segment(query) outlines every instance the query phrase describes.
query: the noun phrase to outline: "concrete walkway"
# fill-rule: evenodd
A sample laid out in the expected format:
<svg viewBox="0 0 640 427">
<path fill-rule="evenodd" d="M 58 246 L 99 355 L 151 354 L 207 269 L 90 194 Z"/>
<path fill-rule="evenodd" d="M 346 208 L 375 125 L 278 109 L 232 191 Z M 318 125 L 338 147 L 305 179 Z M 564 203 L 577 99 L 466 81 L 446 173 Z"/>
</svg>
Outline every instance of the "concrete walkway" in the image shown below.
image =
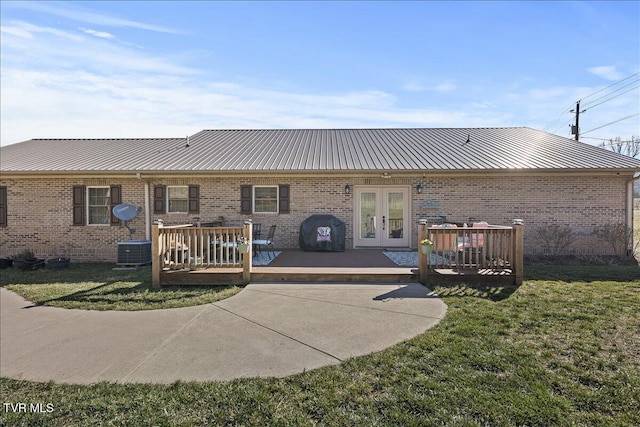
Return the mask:
<svg viewBox="0 0 640 427">
<path fill-rule="evenodd" d="M 341 362 L 348 358 L 375 352 L 418 335 L 438 323 L 446 314 L 446 305 L 421 285 L 289 284 L 253 284 L 231 298 L 215 303 L 187 308 L 134 312 L 111 311 L 107 312 L 71 310 L 33 305 L 14 293 L 0 287 L 0 376 L 18 379 L 86 384 L 102 381 L 129 383 L 137 382 L 170 383 L 180 380 L 187 381 L 228 380 L 241 377 L 281 377 Z"/>
</svg>

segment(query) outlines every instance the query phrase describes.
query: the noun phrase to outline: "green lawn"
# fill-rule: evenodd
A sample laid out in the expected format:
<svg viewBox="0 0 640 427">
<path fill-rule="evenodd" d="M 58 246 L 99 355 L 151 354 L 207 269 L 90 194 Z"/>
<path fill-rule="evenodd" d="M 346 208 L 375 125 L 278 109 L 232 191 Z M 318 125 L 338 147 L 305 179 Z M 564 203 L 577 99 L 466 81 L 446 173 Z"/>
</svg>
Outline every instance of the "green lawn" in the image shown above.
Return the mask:
<svg viewBox="0 0 640 427">
<path fill-rule="evenodd" d="M 172 385 L 126 385 L 103 383 L 89 386 L 37 383 L 0 379 L 0 394 L 4 403 L 21 402 L 51 404 L 52 413 L 15 413 L 5 410 L 0 413 L 1 426 L 131 426 L 284 425 L 377 426 L 640 426 L 640 267 L 585 266 L 527 266 L 524 285 L 518 288 L 467 284 L 435 286 L 450 308 L 445 319 L 435 328 L 415 338 L 381 352 L 349 360 L 344 363 L 280 379 L 244 379 L 221 383 L 176 383 Z"/>
<path fill-rule="evenodd" d="M 134 270 L 113 270 L 113 263 L 73 263 L 67 268 L 58 270 L 44 269 L 32 271 L 23 271 L 13 268 L 0 271 L 0 285 L 17 293 L 35 304 L 66 308 L 74 308 L 98 310 L 143 310 L 184 307 L 215 302 L 229 297 L 239 292 L 241 288 L 234 286 L 198 286 L 166 287 L 155 289 L 151 287 L 151 267 Z"/>
</svg>

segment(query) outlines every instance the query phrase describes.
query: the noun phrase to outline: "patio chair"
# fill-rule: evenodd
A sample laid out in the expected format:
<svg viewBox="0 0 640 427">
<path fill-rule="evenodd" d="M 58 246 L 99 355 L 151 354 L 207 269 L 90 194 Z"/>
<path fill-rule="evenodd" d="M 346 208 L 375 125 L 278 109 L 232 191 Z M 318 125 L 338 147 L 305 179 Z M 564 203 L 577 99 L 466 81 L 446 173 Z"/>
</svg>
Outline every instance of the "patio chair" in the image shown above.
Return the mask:
<svg viewBox="0 0 640 427">
<path fill-rule="evenodd" d="M 484 257 L 484 232 L 467 232 L 469 233 L 458 242 L 458 250 L 459 254 L 468 257 L 470 263 L 475 257 L 478 262 L 482 262 L 482 257 Z M 488 222 L 476 222 L 478 223 L 473 223 L 471 228 L 479 228 L 488 227 Z"/>
<path fill-rule="evenodd" d="M 254 256 L 257 256 L 257 252 L 259 251 L 261 252 L 263 246 L 267 248 L 270 252 L 269 258 L 271 259 L 275 257 L 273 249 L 273 239 L 276 229 L 276 225 L 272 225 L 269 229 L 268 234 L 266 239 L 254 239 L 253 242 L 254 246 L 258 249 L 254 252 Z"/>
<path fill-rule="evenodd" d="M 443 260 L 447 260 L 449 263 L 453 261 L 454 255 L 457 248 L 457 226 L 452 224 L 444 224 L 433 226 L 434 229 L 455 229 L 447 233 L 439 232 L 435 232 L 430 235 L 430 240 L 434 241 L 434 252 L 442 256 Z"/>
<path fill-rule="evenodd" d="M 252 235 L 253 239 L 260 239 L 261 235 L 261 224 L 259 223 L 253 223 L 252 226 Z"/>
<path fill-rule="evenodd" d="M 474 251 L 481 251 L 484 246 L 484 233 L 475 233 L 471 232 L 465 241 L 459 242 L 458 246 L 458 250 L 461 251 L 466 249 L 470 249 Z M 471 228 L 481 228 L 488 227 L 488 222 L 476 222 L 478 223 L 473 223 Z"/>
</svg>

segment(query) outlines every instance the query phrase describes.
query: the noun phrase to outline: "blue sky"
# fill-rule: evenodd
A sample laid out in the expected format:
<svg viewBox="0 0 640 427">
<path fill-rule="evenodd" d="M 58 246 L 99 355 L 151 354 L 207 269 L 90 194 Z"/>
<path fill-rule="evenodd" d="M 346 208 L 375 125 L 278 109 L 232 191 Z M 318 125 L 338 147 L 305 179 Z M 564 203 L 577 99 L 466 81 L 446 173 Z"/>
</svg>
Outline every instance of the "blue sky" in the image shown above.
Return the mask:
<svg viewBox="0 0 640 427">
<path fill-rule="evenodd" d="M 181 137 L 209 128 L 326 128 L 530 126 L 568 137 L 576 100 L 583 99 L 580 123 L 585 142 L 596 144 L 603 138 L 640 136 L 640 2 L 505 2 L 381 2 L 294 2 L 150 2 L 29 2 L 1 1 L 1 13 L 1 145 L 37 138 Z"/>
</svg>

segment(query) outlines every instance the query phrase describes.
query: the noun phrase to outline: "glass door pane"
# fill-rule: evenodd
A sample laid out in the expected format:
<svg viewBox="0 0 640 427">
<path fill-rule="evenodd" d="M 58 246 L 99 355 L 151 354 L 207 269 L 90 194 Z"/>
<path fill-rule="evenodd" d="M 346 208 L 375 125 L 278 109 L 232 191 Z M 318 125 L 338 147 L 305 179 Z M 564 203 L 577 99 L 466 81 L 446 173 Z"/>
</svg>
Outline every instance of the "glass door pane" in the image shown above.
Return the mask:
<svg viewBox="0 0 640 427">
<path fill-rule="evenodd" d="M 360 191 L 360 204 L 359 202 L 360 209 L 359 214 L 360 224 L 359 237 L 362 239 L 376 239 L 377 235 L 377 231 L 376 218 L 377 214 L 376 210 L 377 204 L 377 193 L 374 191 Z"/>
<path fill-rule="evenodd" d="M 399 247 L 408 246 L 411 233 L 411 227 L 409 221 L 409 212 L 410 208 L 407 204 L 409 200 L 409 187 L 364 187 L 356 188 L 355 195 L 354 238 L 354 247 Z"/>
<path fill-rule="evenodd" d="M 395 192 L 389 191 L 387 194 L 387 207 L 388 229 L 388 233 L 387 237 L 390 239 L 402 239 L 404 236 L 404 192 Z"/>
</svg>

